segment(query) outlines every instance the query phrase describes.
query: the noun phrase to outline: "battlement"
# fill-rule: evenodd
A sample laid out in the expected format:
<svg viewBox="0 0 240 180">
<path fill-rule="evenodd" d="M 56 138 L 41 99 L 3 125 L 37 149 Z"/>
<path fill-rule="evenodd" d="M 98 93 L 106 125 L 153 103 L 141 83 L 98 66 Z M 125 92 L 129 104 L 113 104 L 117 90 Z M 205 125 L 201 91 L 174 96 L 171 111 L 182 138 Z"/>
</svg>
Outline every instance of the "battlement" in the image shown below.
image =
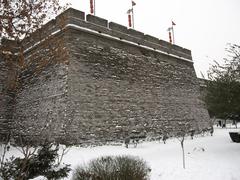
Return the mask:
<svg viewBox="0 0 240 180">
<path fill-rule="evenodd" d="M 191 51 L 187 49 L 181 47 L 167 42 L 159 39 L 155 37 L 145 34 L 144 33 L 113 22 L 108 22 L 108 20 L 95 16 L 89 14 L 85 16 L 85 13 L 72 8 L 69 8 L 53 20 L 50 21 L 46 24 L 39 30 L 36 32 L 29 38 L 24 39 L 23 41 L 26 51 L 30 49 L 34 44 L 36 44 L 43 39 L 48 35 L 52 35 L 69 28 L 73 28 L 82 31 L 90 33 L 98 34 L 100 36 L 105 36 L 105 37 L 128 43 L 149 49 L 181 59 L 186 60 L 191 62 L 192 60 Z M 40 33 L 43 36 L 39 36 Z"/>
</svg>

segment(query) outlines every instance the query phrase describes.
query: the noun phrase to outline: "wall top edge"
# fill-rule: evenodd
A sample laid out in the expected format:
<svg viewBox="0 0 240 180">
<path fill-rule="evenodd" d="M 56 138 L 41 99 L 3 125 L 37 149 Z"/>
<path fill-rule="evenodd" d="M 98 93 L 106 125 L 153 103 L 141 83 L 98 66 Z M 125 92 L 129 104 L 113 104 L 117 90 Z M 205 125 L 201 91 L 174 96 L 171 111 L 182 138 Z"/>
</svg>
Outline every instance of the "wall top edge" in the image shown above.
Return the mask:
<svg viewBox="0 0 240 180">
<path fill-rule="evenodd" d="M 172 54 L 181 58 L 187 59 L 192 61 L 191 51 L 187 49 L 182 47 L 157 38 L 139 31 L 122 25 L 114 22 L 108 22 L 108 20 L 95 16 L 89 14 L 85 16 L 85 12 L 80 11 L 73 8 L 69 8 L 59 15 L 54 19 L 49 21 L 49 22 L 42 26 L 42 28 L 38 30 L 31 34 L 31 36 L 22 40 L 22 45 L 25 47 L 23 48 L 28 50 L 32 48 L 36 44 L 41 41 L 46 37 L 50 35 L 53 35 L 67 27 L 70 23 L 80 27 L 94 31 L 99 33 L 99 35 L 104 34 L 114 37 L 120 40 L 123 40 L 134 43 L 141 46 L 145 46 L 151 48 L 155 50 L 159 50 L 168 54 Z"/>
</svg>

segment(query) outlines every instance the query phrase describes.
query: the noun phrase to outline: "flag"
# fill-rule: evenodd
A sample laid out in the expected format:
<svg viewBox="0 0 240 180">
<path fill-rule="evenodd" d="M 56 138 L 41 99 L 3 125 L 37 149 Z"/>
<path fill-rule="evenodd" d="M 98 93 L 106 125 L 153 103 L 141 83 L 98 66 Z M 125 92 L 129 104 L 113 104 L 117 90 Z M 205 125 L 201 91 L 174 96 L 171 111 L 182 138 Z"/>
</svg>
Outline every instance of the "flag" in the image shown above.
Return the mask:
<svg viewBox="0 0 240 180">
<path fill-rule="evenodd" d="M 129 13 L 133 12 L 133 9 L 129 9 L 127 12 L 127 14 L 131 14 Z"/>
<path fill-rule="evenodd" d="M 132 2 L 132 6 L 135 6 L 136 4 L 133 0 Z"/>
<path fill-rule="evenodd" d="M 176 25 L 172 20 L 172 24 L 173 26 Z"/>
<path fill-rule="evenodd" d="M 169 41 L 172 45 L 172 38 L 171 31 L 169 31 Z"/>
<path fill-rule="evenodd" d="M 128 19 L 129 27 L 132 27 L 131 15 L 129 13 L 128 15 Z"/>
<path fill-rule="evenodd" d="M 90 13 L 93 14 L 94 14 L 94 4 L 93 0 L 90 0 Z"/>
</svg>

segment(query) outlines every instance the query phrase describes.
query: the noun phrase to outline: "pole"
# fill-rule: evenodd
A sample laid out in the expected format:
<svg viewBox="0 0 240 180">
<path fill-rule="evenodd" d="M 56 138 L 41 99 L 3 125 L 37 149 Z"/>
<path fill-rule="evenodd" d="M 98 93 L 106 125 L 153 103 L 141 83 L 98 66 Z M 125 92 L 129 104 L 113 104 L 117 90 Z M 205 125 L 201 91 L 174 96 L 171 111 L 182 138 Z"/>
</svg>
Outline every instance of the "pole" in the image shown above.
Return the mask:
<svg viewBox="0 0 240 180">
<path fill-rule="evenodd" d="M 175 44 L 175 40 L 174 27 L 176 24 L 172 21 L 171 20 L 172 26 L 172 32 L 173 40 L 173 44 Z"/>
<path fill-rule="evenodd" d="M 172 35 L 173 39 L 172 37 L 173 43 L 174 45 L 175 43 L 174 32 L 174 28 L 172 23 Z"/>
<path fill-rule="evenodd" d="M 95 0 L 94 1 L 94 17 L 96 14 L 96 9 Z"/>
<path fill-rule="evenodd" d="M 132 0 L 131 0 L 132 10 L 132 24 L 134 30 L 134 13 L 133 4 Z"/>
</svg>

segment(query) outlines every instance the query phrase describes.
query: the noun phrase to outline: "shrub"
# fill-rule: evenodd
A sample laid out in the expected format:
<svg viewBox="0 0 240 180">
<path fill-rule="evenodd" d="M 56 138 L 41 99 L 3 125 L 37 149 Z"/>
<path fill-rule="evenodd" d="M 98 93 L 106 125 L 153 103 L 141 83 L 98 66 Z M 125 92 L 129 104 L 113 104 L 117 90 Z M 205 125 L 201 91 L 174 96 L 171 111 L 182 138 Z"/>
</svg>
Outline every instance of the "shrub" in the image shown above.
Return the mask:
<svg viewBox="0 0 240 180">
<path fill-rule="evenodd" d="M 73 174 L 72 180 L 126 180 L 145 180 L 149 179 L 149 175 L 150 169 L 147 165 L 146 162 L 141 159 L 137 157 L 129 156 L 116 156 L 118 157 L 106 156 L 108 157 L 103 157 L 92 160 L 87 166 L 80 166 L 76 168 Z"/>
<path fill-rule="evenodd" d="M 1 178 L 5 180 L 14 179 L 19 180 L 17 179 L 25 180 L 37 177 L 38 176 L 43 176 L 47 178 L 48 179 L 60 179 L 68 176 L 68 174 L 70 171 L 70 165 L 60 165 L 60 163 L 56 163 L 56 159 L 57 159 L 59 155 L 58 154 L 59 146 L 56 146 L 52 143 L 46 143 L 39 147 L 39 148 L 36 153 L 30 152 L 29 150 L 29 153 L 25 153 L 23 158 L 21 157 L 14 157 L 14 156 L 4 162 L 3 161 L 1 162 L 0 171 L 0 180 Z M 25 150 L 27 151 L 30 149 L 28 148 Z"/>
</svg>

